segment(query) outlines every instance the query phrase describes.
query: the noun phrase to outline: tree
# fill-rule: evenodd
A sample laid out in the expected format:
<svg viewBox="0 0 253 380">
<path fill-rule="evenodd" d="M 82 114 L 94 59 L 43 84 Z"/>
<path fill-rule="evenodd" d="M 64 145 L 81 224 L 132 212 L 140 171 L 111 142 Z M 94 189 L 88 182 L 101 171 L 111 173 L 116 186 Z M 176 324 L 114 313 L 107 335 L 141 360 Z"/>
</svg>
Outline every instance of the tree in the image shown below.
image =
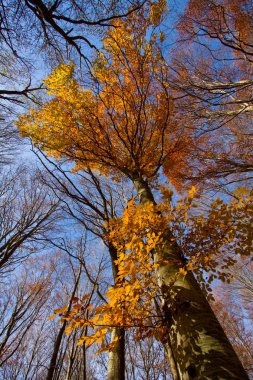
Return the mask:
<svg viewBox="0 0 253 380">
<path fill-rule="evenodd" d="M 252 340 L 251 333 L 247 326 L 247 320 L 243 315 L 240 305 L 232 302 L 229 298 L 222 298 L 224 300 L 216 301 L 214 305 L 214 309 L 230 340 L 235 350 L 240 358 L 245 368 L 251 377 L 252 371 Z M 228 294 L 230 288 L 228 288 L 226 293 Z"/>
<path fill-rule="evenodd" d="M 51 4 L 45 1 L 29 0 L 22 2 L 13 0 L 0 2 L 0 44 L 1 48 L 0 59 L 0 142 L 1 146 L 0 159 L 0 164 L 8 163 L 14 158 L 16 150 L 22 144 L 18 132 L 12 123 L 17 114 L 32 105 L 39 104 L 44 93 L 41 80 L 49 66 L 53 67 L 58 63 L 71 58 L 81 64 L 84 63 L 87 67 L 92 50 L 97 50 L 99 45 L 99 37 L 103 31 L 114 19 L 123 18 L 141 8 L 144 2 L 120 1 L 84 1 L 80 2 L 66 1 L 55 1 Z M 44 71 L 42 75 L 42 66 Z"/>
<path fill-rule="evenodd" d="M 24 5 L 30 10 L 41 25 L 46 43 L 57 49 L 61 55 L 62 48 L 58 45 L 64 43 L 75 50 L 81 57 L 87 60 L 87 56 L 83 52 L 83 44 L 87 45 L 91 48 L 96 48 L 91 39 L 85 36 L 88 28 L 100 27 L 101 28 L 110 25 L 113 20 L 119 18 L 126 17 L 141 8 L 145 1 L 139 2 L 122 2 L 120 1 L 116 3 L 108 1 L 102 3 L 99 1 L 97 2 L 85 1 L 78 4 L 67 1 L 63 3 L 56 1 L 51 6 L 40 0 L 27 0 Z"/>
<path fill-rule="evenodd" d="M 168 67 L 170 71 L 170 82 L 174 106 L 174 117 L 176 122 L 184 123 L 191 129 L 196 131 L 191 144 L 184 147 L 184 155 L 181 166 L 177 164 L 180 159 L 176 151 L 173 155 L 173 160 L 167 162 L 166 170 L 170 178 L 174 177 L 174 181 L 180 181 L 203 184 L 208 188 L 216 188 L 227 191 L 231 183 L 250 181 L 252 177 L 252 133 L 250 127 L 250 120 L 252 112 L 252 75 L 251 71 L 252 51 L 252 38 L 250 32 L 252 25 L 252 3 L 247 1 L 201 1 L 196 0 L 188 2 L 182 15 L 176 20 L 175 25 L 179 34 L 176 47 L 168 59 Z M 191 161 L 191 165 L 185 165 L 184 161 Z"/>
<path fill-rule="evenodd" d="M 114 19 L 126 17 L 142 7 L 145 1 L 119 1 L 115 2 L 110 0 L 106 1 L 93 1 L 87 0 L 79 2 L 65 0 L 61 1 L 56 0 L 52 4 L 42 0 L 27 0 L 22 3 L 15 0 L 9 2 L 3 1 L 0 6 L 1 12 L 0 22 L 1 26 L 1 30 L 2 62 L 7 64 L 0 75 L 4 76 L 9 79 L 13 79 L 13 72 L 22 66 L 28 74 L 34 69 L 38 56 L 52 65 L 65 59 L 76 59 L 80 64 L 80 60 L 88 65 L 90 53 L 92 49 L 96 50 L 99 43 L 94 36 L 103 33 L 103 29 L 112 23 Z M 36 90 L 31 85 L 31 81 L 28 80 L 28 84 L 21 88 L 15 85 L 14 89 L 5 88 L 0 93 L 5 99 L 19 103 L 23 103 L 24 95 L 28 97 Z M 8 67 L 14 63 L 9 72 Z M 29 53 L 29 59 L 27 59 L 27 50 Z M 34 65 L 30 63 L 34 60 Z M 10 73 L 10 78 L 6 73 Z M 19 83 L 23 81 L 19 79 Z"/>
<path fill-rule="evenodd" d="M 15 380 L 21 377 L 25 379 L 46 378 L 52 370 L 53 357 L 57 356 L 55 363 L 54 377 L 65 379 L 67 375 L 69 379 L 88 378 L 92 369 L 91 360 L 92 351 L 91 347 L 77 346 L 78 337 L 85 334 L 85 328 L 65 335 L 66 325 L 57 319 L 50 319 L 54 309 L 62 309 L 68 302 L 78 277 L 78 269 L 83 266 L 82 261 L 78 262 L 77 258 L 69 257 L 64 250 L 60 251 L 57 247 L 57 250 L 51 249 L 42 254 L 27 258 L 12 275 L 4 278 L 1 282 L 0 335 L 0 345 L 2 349 L 0 356 L 1 367 L 0 376 L 5 380 L 11 379 Z M 82 273 L 76 296 L 82 298 L 84 291 L 92 291 L 95 287 L 86 277 L 85 273 L 82 269 Z M 70 252 L 79 252 L 81 248 L 72 241 Z M 96 304 L 96 291 L 93 295 L 92 303 Z M 64 326 L 64 333 L 59 340 L 60 332 Z M 97 360 L 93 358 L 93 364 L 97 364 L 99 370 Z"/>
<path fill-rule="evenodd" d="M 188 3 L 181 21 L 185 22 L 180 24 L 180 29 L 185 33 L 184 37 L 186 38 L 191 36 L 191 39 L 200 42 L 202 38 L 213 39 L 220 43 L 224 48 L 228 47 L 238 58 L 239 66 L 243 60 L 245 63 L 252 62 L 252 37 L 250 32 L 252 25 L 252 15 L 251 8 L 252 4 L 248 0 L 233 1 L 223 0 L 218 3 L 211 1 L 190 0 Z M 214 45 L 212 51 L 217 60 L 220 59 L 218 55 L 220 46 L 218 43 L 218 48 L 216 51 Z"/>
<path fill-rule="evenodd" d="M 44 180 L 58 198 L 63 205 L 64 212 L 84 227 L 86 231 L 100 238 L 108 249 L 108 253 L 111 263 L 113 281 L 117 279 L 118 267 L 115 261 L 118 256 L 115 248 L 106 237 L 110 234 L 108 227 L 110 219 L 115 219 L 125 203 L 122 197 L 125 198 L 127 192 L 122 188 L 123 184 L 111 186 L 106 179 L 100 177 L 90 169 L 76 173 L 74 179 L 68 171 L 63 169 L 62 165 L 58 165 L 49 159 L 42 161 L 45 166 L 50 177 L 44 176 Z M 117 338 L 117 344 L 110 350 L 107 374 L 108 379 L 123 379 L 125 372 L 125 334 L 124 327 L 115 327 L 111 332 L 111 343 Z M 91 275 L 84 261 L 82 261 L 85 271 L 91 283 L 96 287 L 98 295 L 103 301 L 105 300 L 101 293 L 98 280 L 94 280 L 94 275 Z M 54 244 L 63 250 L 63 244 L 58 239 Z M 66 252 L 72 256 L 71 248 L 65 247 Z"/>
<path fill-rule="evenodd" d="M 156 183 L 159 171 L 165 159 L 169 159 L 166 153 L 181 142 L 192 139 L 187 130 L 172 123 L 170 118 L 171 108 L 170 88 L 168 87 L 166 64 L 161 54 L 158 37 L 154 31 L 158 26 L 164 2 L 160 1 L 131 16 L 124 22 L 117 21 L 114 25 L 118 28 L 109 28 L 104 41 L 104 49 L 95 62 L 93 75 L 95 79 L 94 87 L 83 89 L 73 77 L 73 65 L 60 65 L 45 83 L 49 88 L 49 93 L 55 97 L 37 111 L 33 110 L 30 114 L 21 118 L 18 124 L 23 133 L 32 137 L 34 142 L 57 159 L 64 157 L 75 163 L 75 170 L 84 169 L 88 167 L 98 170 L 101 174 L 113 177 L 116 181 L 123 176 L 133 181 L 140 203 L 139 208 L 129 207 L 122 220 L 124 230 L 131 242 L 129 219 L 139 230 L 137 237 L 145 242 L 153 239 L 148 248 L 139 245 L 134 249 L 131 244 L 126 250 L 137 252 L 140 258 L 143 247 L 154 262 L 155 274 L 162 301 L 163 318 L 165 323 L 163 340 L 169 351 L 175 380 L 202 376 L 210 379 L 216 376 L 223 378 L 248 378 L 246 374 L 209 305 L 202 293 L 192 272 L 184 270 L 186 259 L 171 229 L 156 203 L 151 189 Z M 119 298 L 134 291 L 127 286 L 128 272 L 125 267 L 119 275 L 119 285 L 107 293 L 110 304 L 115 307 L 115 288 Z M 149 218 L 158 233 L 154 236 L 148 235 L 148 227 L 146 223 Z M 120 325 L 124 324 L 124 312 L 120 320 Z M 131 294 L 126 301 L 129 307 L 131 300 Z M 116 246 L 121 245 L 122 240 L 114 242 Z M 102 331 L 98 330 L 97 337 L 101 337 Z M 99 309 L 101 313 L 109 308 Z"/>
<path fill-rule="evenodd" d="M 50 291 L 51 286 L 49 273 L 44 275 L 43 270 L 35 274 L 27 268 L 21 268 L 18 279 L 15 275 L 10 285 L 9 281 L 2 281 L 2 291 L 1 297 L 2 301 L 1 305 L 0 324 L 0 362 L 4 372 L 8 366 L 8 364 L 16 355 L 24 344 L 34 326 L 42 315 L 42 311 L 47 301 Z"/>
<path fill-rule="evenodd" d="M 156 339 L 152 336 L 143 340 L 138 341 L 132 332 L 128 331 L 126 338 L 127 352 L 127 358 L 126 363 L 127 369 L 126 373 L 127 373 L 126 380 L 142 379 L 159 380 L 172 379 L 170 374 L 170 370 L 168 360 L 165 354 L 161 343 L 156 341 Z"/>
<path fill-rule="evenodd" d="M 215 290 L 214 290 L 217 295 L 214 305 L 215 311 L 219 318 L 236 351 L 241 359 L 244 366 L 247 370 L 251 379 L 253 366 L 252 365 L 252 346 L 253 344 L 251 330 L 249 322 L 252 320 L 252 297 L 251 297 L 253 289 L 252 284 L 252 265 L 248 258 L 242 258 L 232 269 L 230 274 L 231 278 L 231 282 L 228 284 L 222 284 L 222 290 L 218 284 Z"/>
<path fill-rule="evenodd" d="M 1 211 L 0 264 L 1 274 L 13 270 L 14 266 L 19 263 L 32 253 L 42 249 L 47 242 L 48 234 L 53 227 L 57 218 L 57 210 L 58 204 L 50 195 L 47 190 L 39 181 L 36 175 L 30 175 L 25 168 L 20 167 L 12 173 L 2 176 L 0 193 Z"/>
<path fill-rule="evenodd" d="M 53 350 L 47 375 L 47 380 L 52 380 L 54 376 L 55 370 L 56 368 L 57 358 L 62 340 L 62 338 L 66 328 L 66 321 L 64 321 L 58 333 L 55 341 Z M 81 275 L 82 269 L 81 265 L 80 264 L 79 268 L 74 284 L 72 292 L 70 296 L 67 308 L 67 311 L 70 311 L 79 283 Z M 71 368 L 70 371 L 71 373 Z"/>
</svg>

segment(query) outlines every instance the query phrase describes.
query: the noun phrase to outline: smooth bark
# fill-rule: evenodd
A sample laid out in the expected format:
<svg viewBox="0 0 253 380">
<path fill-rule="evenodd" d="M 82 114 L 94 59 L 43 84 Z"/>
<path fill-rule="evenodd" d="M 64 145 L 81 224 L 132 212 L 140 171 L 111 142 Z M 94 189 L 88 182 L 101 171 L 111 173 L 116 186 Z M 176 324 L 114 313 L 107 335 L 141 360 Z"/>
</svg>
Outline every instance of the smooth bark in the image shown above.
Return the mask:
<svg viewBox="0 0 253 380">
<path fill-rule="evenodd" d="M 179 268 L 182 267 L 183 259 L 182 253 L 180 248 L 174 240 L 171 240 L 172 236 L 171 231 L 167 230 L 164 233 L 163 243 L 154 250 L 154 261 L 159 264 L 156 274 L 163 298 L 163 311 L 166 324 L 168 328 L 167 332 L 168 336 L 165 346 L 169 344 L 171 350 L 171 354 L 176 362 L 179 379 L 185 380 L 196 379 L 216 380 L 229 379 L 243 380 L 249 378 L 234 350 L 201 290 L 192 273 L 188 272 L 185 276 L 179 275 Z M 136 189 L 141 203 L 150 202 L 155 203 L 154 198 L 148 185 L 142 178 L 134 178 L 134 184 Z"/>
<path fill-rule="evenodd" d="M 110 380 L 125 380 L 125 332 L 123 328 L 115 328 L 112 330 L 111 337 L 111 341 L 112 343 L 116 337 L 117 341 L 115 346 L 109 353 L 108 369 L 107 374 L 107 379 Z"/>
<path fill-rule="evenodd" d="M 117 342 L 114 347 L 109 353 L 108 367 L 107 374 L 107 380 L 125 380 L 125 332 L 124 328 L 117 327 L 112 330 L 111 337 L 111 344 L 116 338 Z M 117 276 L 118 268 L 114 261 L 117 259 L 117 252 L 116 248 L 111 244 L 109 247 L 110 258 L 111 257 L 113 276 L 115 281 Z"/>
</svg>

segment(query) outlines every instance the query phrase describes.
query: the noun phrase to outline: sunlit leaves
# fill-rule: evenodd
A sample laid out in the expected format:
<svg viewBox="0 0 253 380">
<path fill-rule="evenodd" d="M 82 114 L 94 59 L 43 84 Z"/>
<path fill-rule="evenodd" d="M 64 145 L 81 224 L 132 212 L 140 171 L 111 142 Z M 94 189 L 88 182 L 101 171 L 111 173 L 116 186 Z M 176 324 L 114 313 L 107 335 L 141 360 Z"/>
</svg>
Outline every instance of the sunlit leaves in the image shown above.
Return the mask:
<svg viewBox="0 0 253 380">
<path fill-rule="evenodd" d="M 85 89 L 75 80 L 73 64 L 62 64 L 44 81 L 48 88 L 48 93 L 54 96 L 39 111 L 31 110 L 30 115 L 24 116 L 19 119 L 18 125 L 23 135 L 32 137 L 35 143 L 57 159 L 63 157 L 75 162 L 78 169 L 84 169 L 88 166 L 105 174 L 132 176 L 133 172 L 137 171 L 142 175 L 153 177 L 162 164 L 165 156 L 164 146 L 166 142 L 169 128 L 175 129 L 169 122 L 170 110 L 169 89 L 166 80 L 166 65 L 161 53 L 157 37 L 153 30 L 150 12 L 155 14 L 156 19 L 161 17 L 164 7 L 164 1 L 148 3 L 148 1 L 139 13 L 134 13 L 127 19 L 114 21 L 114 27 L 108 28 L 103 43 L 103 49 L 95 58 L 90 79 L 91 85 Z"/>
<path fill-rule="evenodd" d="M 92 85 L 84 89 L 74 77 L 73 64 L 59 66 L 45 82 L 52 97 L 39 111 L 32 110 L 30 115 L 22 117 L 18 124 L 23 133 L 30 136 L 47 152 L 57 158 L 66 158 L 77 165 L 75 170 L 93 168 L 117 181 L 121 175 L 134 181 L 138 178 L 151 183 L 163 164 L 165 173 L 172 177 L 176 167 L 181 165 L 189 170 L 190 165 L 187 161 L 187 153 L 193 146 L 192 137 L 170 119 L 174 106 L 166 76 L 166 67 L 153 26 L 160 22 L 163 6 L 161 1 L 122 21 L 115 22 L 114 27 L 108 29 L 103 42 L 103 51 L 97 55 L 92 68 Z M 250 242 L 250 221 L 246 215 L 252 208 L 251 197 L 246 190 L 234 194 L 234 200 L 229 204 L 219 199 L 209 204 L 206 212 L 194 209 L 194 202 L 199 202 L 194 186 L 184 198 L 173 203 L 173 195 L 170 189 L 160 188 L 164 202 L 157 205 L 151 202 L 136 205 L 134 201 L 129 202 L 121 218 L 107 222 L 104 239 L 117 250 L 117 259 L 113 262 L 117 268 L 115 283 L 104 296 L 107 302 L 96 307 L 79 300 L 63 318 L 69 322 L 67 332 L 79 327 L 87 327 L 89 335 L 81 338 L 79 344 L 100 344 L 102 349 L 106 349 L 106 335 L 113 327 L 138 328 L 143 336 L 150 327 L 159 334 L 163 326 L 163 321 L 156 311 L 154 299 L 162 294 L 155 277 L 158 266 L 174 266 L 176 275 L 170 281 L 170 285 L 178 277 L 183 281 L 188 271 L 195 271 L 198 277 L 205 271 L 209 271 L 211 280 L 216 276 L 225 281 L 227 267 L 234 264 L 235 260 L 230 254 L 247 254 Z M 171 255 L 156 255 L 167 247 L 176 252 Z M 224 267 L 218 267 L 218 255 L 224 255 Z M 155 261 L 155 254 L 159 259 Z"/>
<path fill-rule="evenodd" d="M 167 5 L 167 1 L 165 0 L 160 0 L 158 1 L 153 3 L 151 8 L 150 17 L 153 24 L 153 25 L 157 25 L 161 22 L 161 18 L 163 14 L 166 9 Z"/>
<path fill-rule="evenodd" d="M 67 65 L 63 64 L 60 64 L 54 71 L 44 82 L 48 89 L 47 93 L 51 95 L 58 95 L 66 99 L 65 95 L 67 91 L 69 91 L 72 87 L 72 90 L 76 89 L 76 83 L 73 78 L 74 71 L 74 67 L 75 67 L 73 63 L 71 63 Z"/>
<path fill-rule="evenodd" d="M 252 247 L 252 217 L 246 215 L 253 215 L 252 192 L 242 188 L 236 190 L 230 202 L 226 203 L 219 198 L 209 205 L 208 211 L 202 213 L 195 208 L 198 197 L 195 187 L 191 189 L 186 197 L 180 201 L 174 202 L 171 189 L 161 188 L 163 196 L 163 202 L 157 205 L 148 202 L 143 205 L 136 205 L 134 201 L 130 201 L 121 218 L 110 220 L 106 227 L 111 231 L 106 238 L 117 248 L 118 257 L 115 263 L 118 269 L 115 285 L 110 287 L 105 295 L 107 303 L 97 307 L 89 307 L 90 314 L 89 318 L 85 318 L 85 308 L 79 300 L 68 315 L 70 322 L 70 330 L 79 326 L 89 326 L 91 332 L 88 337 L 81 338 L 80 343 L 93 344 L 101 344 L 101 350 L 112 349 L 106 343 L 106 334 L 114 327 L 135 328 L 136 337 L 143 337 L 147 334 L 155 334 L 158 339 L 163 339 L 163 321 L 157 312 L 154 301 L 160 292 L 155 276 L 159 263 L 155 263 L 153 257 L 153 251 L 162 247 L 168 236 L 165 232 L 169 225 L 172 235 L 171 240 L 176 240 L 181 244 L 185 258 L 185 265 L 179 266 L 178 275 L 184 277 L 188 271 L 194 270 L 200 280 L 202 271 L 209 272 L 209 278 L 212 279 L 216 277 L 224 281 L 229 281 L 228 268 L 237 262 L 236 254 L 247 255 Z M 209 284 L 205 284 L 202 278 L 202 284 L 207 292 L 210 291 Z M 223 255 L 223 265 L 219 264 L 219 255 Z"/>
</svg>

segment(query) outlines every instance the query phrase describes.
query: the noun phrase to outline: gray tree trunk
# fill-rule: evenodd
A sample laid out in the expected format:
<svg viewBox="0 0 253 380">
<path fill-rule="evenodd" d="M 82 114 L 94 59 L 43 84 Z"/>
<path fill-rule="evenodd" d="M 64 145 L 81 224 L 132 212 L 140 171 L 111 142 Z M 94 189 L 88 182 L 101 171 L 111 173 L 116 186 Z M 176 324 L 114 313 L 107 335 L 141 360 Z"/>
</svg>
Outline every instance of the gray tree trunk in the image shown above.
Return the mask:
<svg viewBox="0 0 253 380">
<path fill-rule="evenodd" d="M 125 380 L 125 332 L 123 328 L 114 328 L 111 334 L 111 342 L 117 337 L 118 339 L 117 343 L 114 349 L 109 352 L 109 359 L 108 364 L 107 379 L 110 380 Z"/>
<path fill-rule="evenodd" d="M 114 348 L 114 349 L 109 352 L 109 356 L 107 374 L 107 380 L 125 380 L 125 332 L 124 328 L 117 327 L 112 330 L 111 337 L 111 341 L 112 343 L 116 337 L 117 339 L 117 343 Z M 111 257 L 113 276 L 115 281 L 117 276 L 118 268 L 114 261 L 117 259 L 117 251 L 114 246 L 110 245 L 109 248 L 110 257 Z"/>
<path fill-rule="evenodd" d="M 163 244 L 155 249 L 154 256 L 154 261 L 160 264 L 156 272 L 158 282 L 163 298 L 163 312 L 168 330 L 168 337 L 167 341 L 171 349 L 170 355 L 176 363 L 177 369 L 176 373 L 177 379 L 184 380 L 197 379 L 213 380 L 232 379 L 240 380 L 249 379 L 248 376 L 205 297 L 191 272 L 184 276 L 178 274 L 179 269 L 182 264 L 182 253 L 180 248 L 175 241 L 171 241 L 172 233 L 168 230 L 164 232 L 164 240 Z M 136 178 L 134 184 L 136 189 L 141 203 L 150 202 L 155 203 L 152 193 L 146 182 L 140 178 Z"/>
</svg>

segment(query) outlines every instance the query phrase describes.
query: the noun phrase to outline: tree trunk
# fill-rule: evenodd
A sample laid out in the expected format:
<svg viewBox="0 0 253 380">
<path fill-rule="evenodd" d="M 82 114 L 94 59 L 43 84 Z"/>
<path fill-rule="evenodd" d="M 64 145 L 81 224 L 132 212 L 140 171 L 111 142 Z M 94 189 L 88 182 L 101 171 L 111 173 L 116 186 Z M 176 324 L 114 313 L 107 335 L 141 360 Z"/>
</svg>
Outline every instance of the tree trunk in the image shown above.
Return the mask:
<svg viewBox="0 0 253 380">
<path fill-rule="evenodd" d="M 68 365 L 67 369 L 66 380 L 71 380 L 72 376 L 73 365 L 75 361 L 77 349 L 76 342 L 76 330 L 72 336 L 72 345 L 71 350 L 69 356 Z M 67 344 L 67 346 L 70 346 L 70 340 Z"/>
<path fill-rule="evenodd" d="M 164 243 L 156 248 L 154 254 L 154 261 L 160 265 L 157 269 L 157 279 L 163 298 L 163 311 L 168 329 L 168 335 L 167 342 L 170 346 L 172 351 L 172 355 L 175 360 L 180 380 L 200 379 L 211 380 L 234 379 L 239 380 L 249 379 L 243 367 L 226 336 L 223 330 L 201 290 L 192 273 L 190 272 L 183 276 L 178 273 L 180 266 L 182 266 L 182 253 L 180 248 L 175 241 L 171 241 L 172 233 L 168 230 L 164 232 Z M 134 184 L 136 189 L 141 203 L 150 202 L 155 203 L 153 196 L 146 182 L 140 178 L 136 178 Z"/>
<path fill-rule="evenodd" d="M 123 328 L 115 328 L 112 330 L 111 337 L 111 343 L 116 337 L 118 340 L 115 347 L 115 348 L 110 351 L 109 354 L 107 377 L 108 380 L 125 380 L 125 332 Z"/>
<path fill-rule="evenodd" d="M 111 337 L 111 341 L 112 343 L 116 337 L 117 343 L 114 348 L 114 349 L 109 352 L 109 357 L 107 375 L 107 380 L 125 380 L 125 332 L 124 328 L 117 327 L 112 330 Z M 113 276 L 115 281 L 117 276 L 118 268 L 114 261 L 117 259 L 117 252 L 116 248 L 111 244 L 109 247 L 110 258 L 111 257 Z"/>
<path fill-rule="evenodd" d="M 47 374 L 46 380 L 53 380 L 56 368 L 57 362 L 58 353 L 60 348 L 63 336 L 66 327 L 67 321 L 66 323 L 65 319 L 57 335 L 54 345 L 53 352 L 51 358 L 50 363 Z M 78 275 L 77 273 L 77 278 L 75 282 L 73 290 L 71 294 L 69 302 L 67 311 L 70 311 L 72 304 L 79 282 L 81 274 L 82 268 L 80 264 Z"/>
<path fill-rule="evenodd" d="M 82 380 L 87 380 L 87 375 L 86 377 L 87 371 L 86 366 L 87 368 L 86 362 L 87 364 L 86 359 L 86 348 L 85 341 L 82 347 L 82 351 L 83 363 L 83 376 Z M 86 330 L 86 334 L 87 336 L 87 332 Z"/>
</svg>

